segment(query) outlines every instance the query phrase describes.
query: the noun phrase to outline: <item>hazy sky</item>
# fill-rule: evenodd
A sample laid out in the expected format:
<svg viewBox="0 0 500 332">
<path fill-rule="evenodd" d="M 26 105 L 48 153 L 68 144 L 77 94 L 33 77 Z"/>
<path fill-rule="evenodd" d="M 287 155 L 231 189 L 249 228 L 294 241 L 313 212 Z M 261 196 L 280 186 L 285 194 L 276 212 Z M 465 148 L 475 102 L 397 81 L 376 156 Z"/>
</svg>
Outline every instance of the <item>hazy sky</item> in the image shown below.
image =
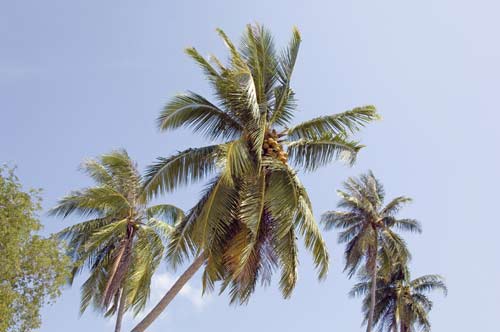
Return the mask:
<svg viewBox="0 0 500 332">
<path fill-rule="evenodd" d="M 352 169 L 338 163 L 303 176 L 318 218 L 322 212 L 334 208 L 337 201 L 335 191 L 346 177 L 372 169 L 385 185 L 389 198 L 405 193 L 416 200 L 400 214 L 421 220 L 425 233 L 406 236 L 414 257 L 411 265 L 413 276 L 437 272 L 447 278 L 449 297 L 434 294 L 435 304 L 431 317 L 434 331 L 496 332 L 499 310 L 500 286 L 498 198 L 500 159 L 498 155 L 499 129 L 498 101 L 500 81 L 499 1 L 470 1 L 257 1 L 0 1 L 0 161 L 18 164 L 18 175 L 27 187 L 43 187 L 45 210 L 71 190 L 91 184 L 76 168 L 82 160 L 123 146 L 143 169 L 156 158 L 190 146 L 208 143 L 184 130 L 160 135 L 154 124 L 161 107 L 172 96 L 187 89 L 209 95 L 209 89 L 198 68 L 183 54 L 183 48 L 195 45 L 202 54 L 216 53 L 224 58 L 224 47 L 214 30 L 221 26 L 233 40 L 238 41 L 246 23 L 261 22 L 273 31 L 279 47 L 288 40 L 293 24 L 301 29 L 303 40 L 293 83 L 300 104 L 297 121 L 374 103 L 384 119 L 367 127 L 359 137 L 366 146 Z M 354 281 L 342 274 L 342 247 L 337 244 L 335 232 L 324 233 L 333 258 L 328 279 L 318 284 L 308 255 L 302 251 L 299 282 L 291 300 L 282 300 L 276 286 L 258 290 L 246 307 L 230 307 L 226 295 L 201 298 L 198 275 L 149 331 L 293 331 L 362 331 L 359 300 L 348 299 L 347 293 Z M 89 311 L 78 318 L 80 278 L 74 288 L 66 290 L 56 304 L 43 310 L 43 332 L 111 331 L 113 323 Z M 161 199 L 188 209 L 196 200 L 202 185 L 194 185 Z M 153 300 L 157 300 L 176 276 L 163 267 L 154 282 Z M 46 233 L 57 231 L 79 219 L 60 220 L 42 215 Z M 126 318 L 125 331 L 133 324 L 130 317 Z"/>
</svg>

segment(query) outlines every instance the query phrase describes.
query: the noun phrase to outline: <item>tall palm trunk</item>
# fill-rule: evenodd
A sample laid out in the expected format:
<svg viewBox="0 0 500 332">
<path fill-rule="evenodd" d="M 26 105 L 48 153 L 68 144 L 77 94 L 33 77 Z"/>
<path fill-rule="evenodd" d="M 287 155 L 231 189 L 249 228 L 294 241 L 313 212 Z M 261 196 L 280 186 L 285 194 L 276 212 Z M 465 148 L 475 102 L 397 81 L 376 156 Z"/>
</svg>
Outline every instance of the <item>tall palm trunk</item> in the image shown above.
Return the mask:
<svg viewBox="0 0 500 332">
<path fill-rule="evenodd" d="M 121 330 L 122 323 L 125 305 L 126 297 L 126 295 L 123 288 L 120 293 L 120 298 L 119 303 L 115 328 L 115 332 L 120 332 Z"/>
<path fill-rule="evenodd" d="M 374 314 L 376 301 L 376 295 L 377 283 L 376 285 L 377 277 L 377 263 L 378 241 L 378 235 L 375 229 L 376 238 L 375 239 L 375 244 L 374 248 L 371 248 L 370 257 L 369 256 L 371 275 L 371 288 L 370 309 L 369 316 L 367 326 L 367 332 L 371 332 L 373 327 Z"/>
<path fill-rule="evenodd" d="M 201 255 L 197 257 L 184 273 L 182 274 L 159 302 L 143 320 L 133 328 L 132 332 L 142 332 L 146 330 L 160 315 L 188 281 L 190 280 L 197 271 L 203 264 L 206 258 L 205 254 L 201 254 Z"/>
<path fill-rule="evenodd" d="M 119 266 L 126 249 L 126 245 L 125 241 L 122 241 L 120 248 L 115 258 L 114 259 L 113 265 L 109 274 L 103 294 L 104 294 L 103 299 L 103 304 L 107 302 L 109 298 L 109 292 L 111 285 Z"/>
<path fill-rule="evenodd" d="M 127 228 L 126 237 L 121 241 L 120 245 L 120 249 L 116 257 L 114 262 L 105 287 L 103 300 L 105 305 L 108 305 L 111 298 L 116 291 L 119 285 L 124 274 L 128 268 L 131 259 L 130 254 L 132 244 L 135 233 L 134 228 L 131 223 L 127 223 Z"/>
</svg>

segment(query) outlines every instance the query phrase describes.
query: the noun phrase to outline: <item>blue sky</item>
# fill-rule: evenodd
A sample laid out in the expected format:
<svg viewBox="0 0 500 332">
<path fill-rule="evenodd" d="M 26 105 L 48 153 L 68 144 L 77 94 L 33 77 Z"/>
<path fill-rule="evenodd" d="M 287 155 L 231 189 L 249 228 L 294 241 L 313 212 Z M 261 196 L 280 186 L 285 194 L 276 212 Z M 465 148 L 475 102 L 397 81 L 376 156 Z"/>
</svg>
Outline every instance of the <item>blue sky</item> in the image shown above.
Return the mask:
<svg viewBox="0 0 500 332">
<path fill-rule="evenodd" d="M 27 187 L 43 187 L 45 210 L 68 191 L 91 184 L 76 168 L 82 160 L 124 146 L 143 169 L 157 157 L 207 142 L 183 130 L 162 135 L 155 129 L 155 119 L 163 104 L 172 96 L 187 89 L 209 95 L 209 90 L 197 67 L 183 54 L 184 47 L 195 46 L 203 54 L 224 55 L 224 48 L 214 29 L 221 26 L 236 42 L 247 23 L 261 22 L 274 32 L 278 46 L 287 42 L 293 24 L 301 29 L 303 41 L 293 83 L 300 104 L 297 121 L 374 103 L 384 119 L 367 127 L 359 137 L 366 146 L 352 169 L 338 163 L 303 176 L 318 217 L 337 203 L 335 191 L 346 177 L 371 169 L 384 183 L 389 197 L 404 194 L 416 199 L 401 215 L 421 220 L 425 233 L 406 236 L 414 256 L 411 266 L 414 276 L 436 272 L 445 276 L 451 293 L 445 299 L 437 293 L 431 318 L 434 331 L 493 331 L 500 308 L 499 227 L 497 213 L 500 160 L 497 150 L 499 141 L 498 88 L 500 84 L 499 3 L 495 1 L 289 1 L 62 1 L 41 1 L 1 1 L 0 6 L 0 161 L 18 164 L 18 174 Z M 324 233 L 333 259 L 328 280 L 318 284 L 308 255 L 301 253 L 300 280 L 291 300 L 282 300 L 276 286 L 258 290 L 246 307 L 230 307 L 226 295 L 199 299 L 199 275 L 149 331 L 235 331 L 361 331 L 360 301 L 349 299 L 346 294 L 354 281 L 342 274 L 342 247 L 336 243 L 336 233 Z M 44 309 L 42 332 L 112 330 L 112 323 L 90 311 L 78 318 L 78 285 L 65 291 L 57 303 Z M 201 185 L 194 185 L 162 198 L 187 209 L 196 201 Z M 163 266 L 155 282 L 154 299 L 159 297 L 176 275 Z M 60 230 L 78 219 L 62 221 L 42 215 L 46 233 Z M 125 328 L 131 327 L 132 319 L 126 318 Z"/>
</svg>

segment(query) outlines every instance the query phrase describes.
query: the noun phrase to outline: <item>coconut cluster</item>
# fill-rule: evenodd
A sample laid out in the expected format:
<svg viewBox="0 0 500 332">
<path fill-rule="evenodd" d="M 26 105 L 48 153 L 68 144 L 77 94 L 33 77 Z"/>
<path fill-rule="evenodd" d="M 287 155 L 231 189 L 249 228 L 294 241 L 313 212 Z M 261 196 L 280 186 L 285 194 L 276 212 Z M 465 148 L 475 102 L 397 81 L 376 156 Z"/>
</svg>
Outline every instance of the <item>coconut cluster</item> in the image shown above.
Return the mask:
<svg viewBox="0 0 500 332">
<path fill-rule="evenodd" d="M 272 131 L 267 131 L 265 135 L 263 146 L 263 155 L 278 159 L 284 164 L 286 164 L 288 159 L 288 154 L 283 148 L 282 144 L 281 144 L 279 139 L 280 135 L 279 135 L 274 128 Z"/>
</svg>

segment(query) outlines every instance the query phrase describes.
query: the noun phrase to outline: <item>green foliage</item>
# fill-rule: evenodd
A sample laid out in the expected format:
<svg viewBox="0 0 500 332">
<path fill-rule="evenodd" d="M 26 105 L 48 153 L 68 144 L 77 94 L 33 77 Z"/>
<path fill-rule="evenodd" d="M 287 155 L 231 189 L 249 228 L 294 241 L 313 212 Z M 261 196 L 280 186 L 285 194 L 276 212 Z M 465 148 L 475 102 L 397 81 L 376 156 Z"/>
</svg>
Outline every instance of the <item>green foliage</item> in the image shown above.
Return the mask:
<svg viewBox="0 0 500 332">
<path fill-rule="evenodd" d="M 0 167 L 0 302 L 0 332 L 26 332 L 40 327 L 41 322 L 40 313 L 40 308 L 45 304 L 53 302 L 60 294 L 60 288 L 65 283 L 69 270 L 69 260 L 63 253 L 60 242 L 55 238 L 44 238 L 36 234 L 42 227 L 36 213 L 40 210 L 40 190 L 23 191 L 22 187 L 13 170 L 6 167 Z"/>
<path fill-rule="evenodd" d="M 390 332 L 398 330 L 402 332 L 419 331 L 429 332 L 431 327 L 428 315 L 433 306 L 432 301 L 428 298 L 427 294 L 433 291 L 438 290 L 442 291 L 444 295 L 447 295 L 447 288 L 442 277 L 438 275 L 425 275 L 412 280 L 408 268 L 395 263 L 391 268 L 389 272 L 380 271 L 377 278 L 377 299 L 375 307 L 374 323 L 378 325 L 379 331 L 385 331 Z M 348 294 L 353 297 L 364 296 L 363 301 L 363 311 L 365 318 L 365 323 L 368 318 L 370 299 L 368 292 L 371 286 L 371 282 L 365 274 L 362 281 L 354 286 Z"/>
<path fill-rule="evenodd" d="M 133 310 L 136 315 L 146 304 L 150 294 L 151 279 L 164 255 L 165 246 L 174 224 L 178 223 L 184 218 L 184 214 L 179 208 L 167 204 L 148 206 L 148 199 L 142 193 L 143 180 L 135 164 L 125 151 L 114 151 L 97 159 L 85 161 L 82 165 L 81 169 L 95 181 L 95 186 L 78 190 L 61 199 L 56 207 L 51 210 L 51 214 L 65 218 L 74 214 L 90 219 L 68 227 L 59 233 L 59 237 L 68 241 L 68 252 L 74 265 L 70 282 L 86 267 L 89 271 L 89 276 L 81 288 L 81 313 L 85 311 L 89 305 L 108 316 L 117 312 L 120 301 L 124 301 L 124 311 Z"/>
<path fill-rule="evenodd" d="M 351 277 L 364 262 L 368 264 L 370 260 L 370 253 L 382 251 L 379 255 L 384 253 L 396 261 L 404 263 L 410 258 L 410 254 L 403 239 L 394 230 L 397 229 L 421 232 L 420 224 L 416 220 L 402 219 L 396 219 L 394 215 L 398 212 L 402 205 L 412 200 L 406 197 L 397 197 L 384 206 L 385 193 L 382 185 L 370 171 L 357 178 L 349 178 L 344 184 L 344 190 L 339 190 L 340 201 L 337 206 L 344 210 L 330 211 L 323 214 L 322 221 L 326 229 L 336 228 L 341 230 L 338 236 L 339 243 L 346 243 L 345 256 L 345 269 Z M 374 268 L 367 265 L 367 271 Z"/>
<path fill-rule="evenodd" d="M 312 209 L 306 190 L 287 161 L 289 155 L 291 164 L 303 170 L 312 170 L 336 160 L 344 160 L 351 165 L 362 146 L 348 137 L 364 125 L 379 118 L 373 106 L 368 106 L 311 120 L 288 129 L 296 110 L 295 94 L 291 87 L 291 77 L 296 63 L 301 41 L 299 30 L 294 29 L 288 46 L 280 52 L 276 50 L 271 34 L 260 25 L 248 25 L 238 48 L 221 29 L 216 30 L 229 50 L 229 60 L 227 64 L 213 57 L 207 61 L 194 47 L 185 51 L 202 69 L 213 90 L 215 102 L 192 92 L 174 97 L 165 107 L 158 119 L 158 127 L 165 131 L 185 126 L 212 139 L 223 139 L 227 141 L 202 148 L 189 149 L 166 158 L 161 158 L 147 170 L 144 190 L 146 196 L 150 197 L 192 182 L 212 178 L 200 201 L 174 229 L 168 248 L 168 258 L 174 267 L 192 255 L 205 254 L 207 258 L 203 278 L 204 290 L 212 289 L 217 281 L 221 281 L 221 291 L 228 289 L 232 302 L 246 303 L 259 281 L 268 285 L 274 270 L 281 269 L 280 287 L 285 298 L 290 296 L 297 279 L 298 253 L 296 236 L 301 236 L 307 249 L 311 252 L 320 278 L 325 278 L 328 268 L 328 251 L 312 213 Z"/>
</svg>

